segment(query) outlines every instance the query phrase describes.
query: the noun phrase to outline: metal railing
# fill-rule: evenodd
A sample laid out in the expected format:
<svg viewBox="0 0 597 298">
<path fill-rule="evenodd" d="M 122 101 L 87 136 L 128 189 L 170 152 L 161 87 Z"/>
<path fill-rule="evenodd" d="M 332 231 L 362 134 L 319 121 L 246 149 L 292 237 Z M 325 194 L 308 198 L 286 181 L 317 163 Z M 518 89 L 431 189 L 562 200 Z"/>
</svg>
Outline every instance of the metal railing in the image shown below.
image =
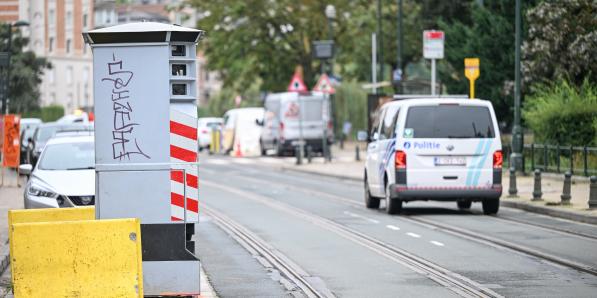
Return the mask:
<svg viewBox="0 0 597 298">
<path fill-rule="evenodd" d="M 597 174 L 597 147 L 579 146 L 570 146 L 539 144 L 531 143 L 533 144 L 525 144 L 523 148 L 523 172 L 533 171 L 535 169 L 540 169 L 544 172 L 562 173 L 568 171 L 575 175 L 591 176 Z M 505 159 L 504 168 L 509 167 L 509 161 L 511 150 L 510 144 L 504 144 L 502 146 Z"/>
</svg>

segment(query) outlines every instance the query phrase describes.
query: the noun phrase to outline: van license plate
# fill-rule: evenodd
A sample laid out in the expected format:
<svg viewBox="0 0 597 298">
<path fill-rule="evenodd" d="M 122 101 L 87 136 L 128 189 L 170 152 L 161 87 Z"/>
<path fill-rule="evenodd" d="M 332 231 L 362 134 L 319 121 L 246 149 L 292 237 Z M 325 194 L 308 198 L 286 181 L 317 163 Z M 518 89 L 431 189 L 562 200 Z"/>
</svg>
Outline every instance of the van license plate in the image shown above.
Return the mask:
<svg viewBox="0 0 597 298">
<path fill-rule="evenodd" d="M 434 164 L 437 166 L 466 166 L 466 158 L 462 157 L 435 157 L 434 160 Z"/>
</svg>

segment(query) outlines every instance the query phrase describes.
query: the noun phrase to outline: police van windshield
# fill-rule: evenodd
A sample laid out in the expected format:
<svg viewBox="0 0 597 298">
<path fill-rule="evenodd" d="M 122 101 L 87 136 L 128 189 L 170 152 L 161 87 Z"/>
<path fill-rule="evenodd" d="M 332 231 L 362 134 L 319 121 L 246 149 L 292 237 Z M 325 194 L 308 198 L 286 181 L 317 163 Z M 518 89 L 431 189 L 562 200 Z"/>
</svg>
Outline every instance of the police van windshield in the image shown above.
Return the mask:
<svg viewBox="0 0 597 298">
<path fill-rule="evenodd" d="M 494 138 L 495 136 L 492 119 L 488 108 L 483 106 L 440 105 L 435 106 L 417 106 L 409 108 L 405 128 L 405 134 L 407 133 L 414 138 Z"/>
</svg>

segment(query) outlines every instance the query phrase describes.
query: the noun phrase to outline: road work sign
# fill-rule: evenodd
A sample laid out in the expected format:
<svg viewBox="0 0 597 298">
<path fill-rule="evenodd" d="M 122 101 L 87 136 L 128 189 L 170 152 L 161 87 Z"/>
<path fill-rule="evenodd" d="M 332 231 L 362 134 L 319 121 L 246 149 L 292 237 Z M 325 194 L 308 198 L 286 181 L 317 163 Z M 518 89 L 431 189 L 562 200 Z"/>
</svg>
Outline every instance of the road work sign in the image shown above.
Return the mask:
<svg viewBox="0 0 597 298">
<path fill-rule="evenodd" d="M 2 167 L 8 167 L 15 168 L 19 166 L 20 160 L 20 142 L 19 144 L 20 136 L 20 116 L 11 114 L 4 116 L 2 121 L 3 125 L 2 160 Z"/>
<path fill-rule="evenodd" d="M 327 74 L 322 74 L 319 79 L 318 81 L 313 89 L 313 91 L 317 91 L 330 94 L 335 94 L 335 90 L 331 83 L 331 82 Z"/>
<path fill-rule="evenodd" d="M 469 94 L 470 98 L 475 98 L 475 81 L 480 75 L 480 60 L 477 58 L 466 58 L 464 59 L 465 71 L 465 75 L 469 80 L 470 93 Z"/>
<path fill-rule="evenodd" d="M 289 85 L 287 89 L 290 92 L 307 92 L 308 90 L 304 82 L 300 76 L 298 72 L 295 72 Z"/>
</svg>

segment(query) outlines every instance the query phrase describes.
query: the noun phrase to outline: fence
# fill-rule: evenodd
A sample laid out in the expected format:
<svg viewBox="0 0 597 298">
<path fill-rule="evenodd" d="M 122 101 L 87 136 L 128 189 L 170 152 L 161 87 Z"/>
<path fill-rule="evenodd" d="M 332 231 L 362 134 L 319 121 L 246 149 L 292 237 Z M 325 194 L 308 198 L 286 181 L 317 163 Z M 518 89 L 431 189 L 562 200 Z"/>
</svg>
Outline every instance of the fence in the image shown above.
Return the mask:
<svg viewBox="0 0 597 298">
<path fill-rule="evenodd" d="M 544 172 L 549 172 L 562 173 L 569 170 L 572 174 L 588 176 L 597 174 L 597 148 L 584 146 L 568 146 L 541 144 L 536 144 L 525 144 L 523 148 L 523 171 L 526 172 L 536 169 L 540 169 Z M 503 151 L 505 159 L 504 168 L 509 167 L 510 161 L 511 146 L 508 144 L 503 144 Z"/>
</svg>

